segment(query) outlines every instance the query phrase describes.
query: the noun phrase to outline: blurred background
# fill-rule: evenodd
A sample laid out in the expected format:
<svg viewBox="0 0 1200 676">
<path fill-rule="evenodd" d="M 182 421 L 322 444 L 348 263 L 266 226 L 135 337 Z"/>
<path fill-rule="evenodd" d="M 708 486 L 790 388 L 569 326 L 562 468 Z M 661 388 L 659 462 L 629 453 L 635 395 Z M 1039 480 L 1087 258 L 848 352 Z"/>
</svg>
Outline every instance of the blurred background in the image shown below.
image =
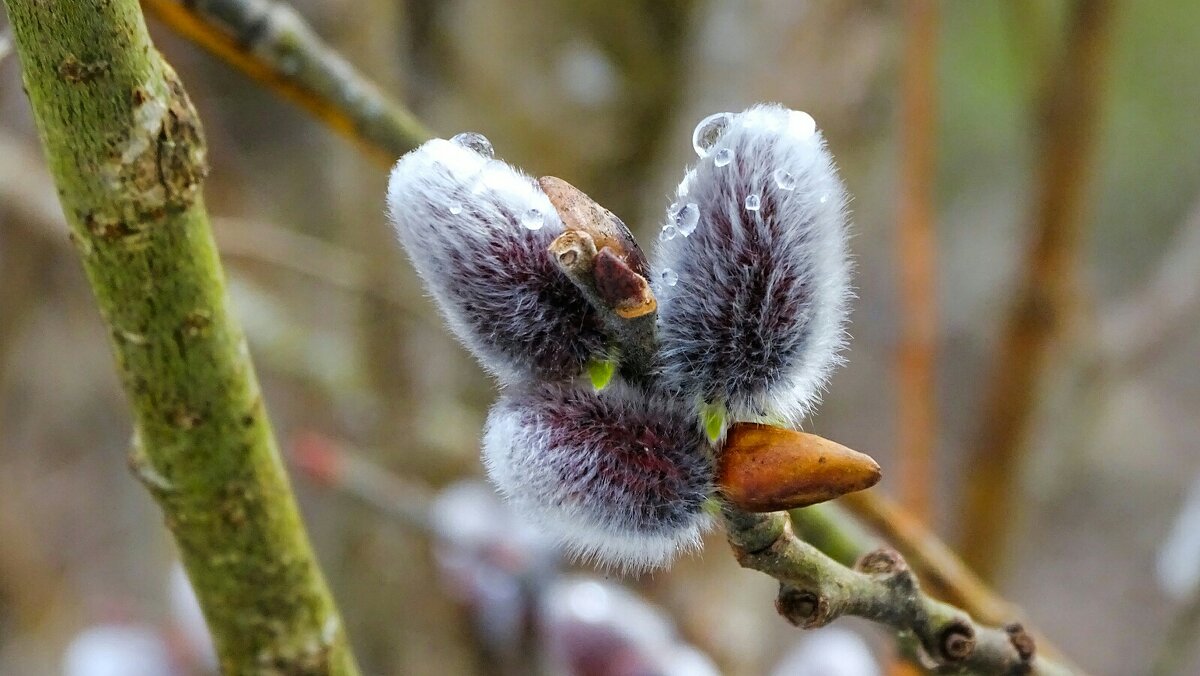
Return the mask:
<svg viewBox="0 0 1200 676">
<path fill-rule="evenodd" d="M 1200 210 L 1200 4 L 1169 1 L 951 0 L 930 4 L 937 16 L 911 17 L 908 3 L 880 1 L 296 0 L 294 5 L 321 37 L 442 136 L 473 129 L 490 137 L 498 155 L 536 175 L 558 175 L 585 190 L 650 242 L 692 151 L 691 129 L 705 115 L 770 100 L 810 112 L 821 126 L 851 191 L 857 276 L 851 347 L 810 430 L 878 458 L 886 476 L 878 489 L 897 497 L 963 554 L 1058 647 L 1094 674 L 1140 674 L 1173 649 L 1176 674 L 1200 674 L 1200 659 L 1186 657 L 1200 613 Z M 830 630 L 801 634 L 774 614 L 774 581 L 738 568 L 719 534 L 668 571 L 626 580 L 562 562 L 496 506 L 479 479 L 478 438 L 494 386 L 444 329 L 382 215 L 386 171 L 359 148 L 151 18 L 154 39 L 181 76 L 204 121 L 211 167 L 206 193 L 237 314 L 244 326 L 302 508 L 365 674 L 587 673 L 592 674 L 891 674 L 891 640 L 867 624 L 841 620 Z M 0 48 L 0 251 L 0 674 L 208 674 L 203 635 L 156 505 L 125 468 L 131 425 L 100 322 L 40 155 L 15 56 Z M 146 662 L 109 671 L 71 671 L 125 654 Z"/>
</svg>

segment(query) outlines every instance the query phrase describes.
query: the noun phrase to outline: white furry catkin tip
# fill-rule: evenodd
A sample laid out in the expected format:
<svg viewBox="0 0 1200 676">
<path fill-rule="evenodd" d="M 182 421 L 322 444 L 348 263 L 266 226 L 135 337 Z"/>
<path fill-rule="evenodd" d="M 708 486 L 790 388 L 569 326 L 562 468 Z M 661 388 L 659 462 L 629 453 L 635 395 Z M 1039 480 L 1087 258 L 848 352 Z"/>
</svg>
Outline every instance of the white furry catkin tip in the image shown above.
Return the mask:
<svg viewBox="0 0 1200 676">
<path fill-rule="evenodd" d="M 483 444 L 485 466 L 492 481 L 518 512 L 558 539 L 569 552 L 627 572 L 664 566 L 682 551 L 695 549 L 708 520 L 702 506 L 712 491 L 713 467 L 706 441 L 697 429 L 690 409 L 616 382 L 598 393 L 589 387 L 543 384 L 504 394 L 490 412 Z"/>
<path fill-rule="evenodd" d="M 387 199 L 388 211 L 401 243 L 456 336 L 490 372 L 506 383 L 527 379 L 564 380 L 579 375 L 590 358 L 607 349 L 599 318 L 574 285 L 559 271 L 546 249 L 564 227 L 547 197 L 530 177 L 482 152 L 487 140 L 476 134 L 458 136 L 460 143 L 435 138 L 400 159 L 390 174 Z"/>
<path fill-rule="evenodd" d="M 846 193 L 812 116 L 775 105 L 761 105 L 721 118 L 715 130 L 711 117 L 706 119 L 704 154 L 679 185 L 676 200 L 669 209 L 654 261 L 664 379 L 670 388 L 693 400 L 727 407 L 735 420 L 766 419 L 798 424 L 814 405 L 844 343 L 844 329 L 851 292 L 847 246 Z"/>
</svg>

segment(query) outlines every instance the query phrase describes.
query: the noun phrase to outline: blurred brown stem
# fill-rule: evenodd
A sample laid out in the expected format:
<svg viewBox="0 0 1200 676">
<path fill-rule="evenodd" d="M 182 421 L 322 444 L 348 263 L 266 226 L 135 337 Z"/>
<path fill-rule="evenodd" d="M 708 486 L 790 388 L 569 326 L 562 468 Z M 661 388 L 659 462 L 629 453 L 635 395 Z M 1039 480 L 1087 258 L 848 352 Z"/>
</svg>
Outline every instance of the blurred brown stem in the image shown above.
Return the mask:
<svg viewBox="0 0 1200 676">
<path fill-rule="evenodd" d="M 902 73 L 901 152 L 897 238 L 901 314 L 898 359 L 898 443 L 902 500 L 912 515 L 922 520 L 930 519 L 934 474 L 933 457 L 936 447 L 936 255 L 934 191 L 936 179 L 936 84 L 938 9 L 936 0 L 914 0 L 902 4 L 905 29 L 905 44 Z"/>
<path fill-rule="evenodd" d="M 427 139 L 431 134 L 403 105 L 387 97 L 331 47 L 323 42 L 293 8 L 283 2 L 263 0 L 210 0 L 200 3 L 171 0 L 141 0 L 148 11 L 173 30 L 226 62 L 249 77 L 311 113 L 332 129 L 358 143 L 367 154 L 386 166 Z"/>
<path fill-rule="evenodd" d="M 1014 522 L 1015 490 L 1037 397 L 1039 381 L 1052 346 L 1061 335 L 1073 309 L 1077 256 L 1085 213 L 1085 200 L 1096 135 L 1113 11 L 1111 0 L 1078 0 L 1073 4 L 1065 46 L 1039 108 L 1040 133 L 1036 167 L 1036 195 L 1032 220 L 1034 238 L 1012 306 L 1004 324 L 991 379 L 984 397 L 981 428 L 967 465 L 971 468 L 962 503 L 962 553 L 969 564 L 985 579 L 994 579 L 1002 564 Z"/>
</svg>

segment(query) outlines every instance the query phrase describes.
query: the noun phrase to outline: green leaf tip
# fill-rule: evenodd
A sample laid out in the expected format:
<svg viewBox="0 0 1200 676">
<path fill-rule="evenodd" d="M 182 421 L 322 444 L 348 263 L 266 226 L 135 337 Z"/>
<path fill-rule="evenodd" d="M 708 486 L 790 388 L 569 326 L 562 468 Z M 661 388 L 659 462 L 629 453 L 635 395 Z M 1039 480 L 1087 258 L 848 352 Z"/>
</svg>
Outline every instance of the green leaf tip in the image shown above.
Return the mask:
<svg viewBox="0 0 1200 676">
<path fill-rule="evenodd" d="M 727 420 L 725 407 L 720 404 L 712 404 L 706 403 L 701 406 L 700 413 L 702 422 L 706 435 L 711 443 L 716 443 L 722 436 L 725 430 Z"/>
<path fill-rule="evenodd" d="M 615 360 L 603 360 L 593 359 L 588 362 L 587 367 L 588 376 L 595 390 L 599 391 L 604 389 L 611 381 L 615 373 L 617 364 Z"/>
</svg>

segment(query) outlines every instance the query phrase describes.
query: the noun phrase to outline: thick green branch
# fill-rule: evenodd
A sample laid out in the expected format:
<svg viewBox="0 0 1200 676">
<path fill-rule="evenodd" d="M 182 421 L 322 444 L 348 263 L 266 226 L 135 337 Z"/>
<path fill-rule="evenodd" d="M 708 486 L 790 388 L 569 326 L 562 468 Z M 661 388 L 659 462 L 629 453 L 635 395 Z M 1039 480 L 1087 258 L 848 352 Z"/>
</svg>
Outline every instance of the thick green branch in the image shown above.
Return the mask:
<svg viewBox="0 0 1200 676">
<path fill-rule="evenodd" d="M 35 120 L 71 232 L 111 337 L 120 375 L 134 412 L 135 442 L 130 464 L 161 506 L 213 633 L 224 674 L 357 674 L 336 609 L 314 558 L 277 452 L 242 334 L 228 312 L 224 282 L 200 193 L 206 165 L 199 121 L 176 76 L 151 45 L 136 0 L 111 0 L 101 3 L 6 0 Z"/>
</svg>

